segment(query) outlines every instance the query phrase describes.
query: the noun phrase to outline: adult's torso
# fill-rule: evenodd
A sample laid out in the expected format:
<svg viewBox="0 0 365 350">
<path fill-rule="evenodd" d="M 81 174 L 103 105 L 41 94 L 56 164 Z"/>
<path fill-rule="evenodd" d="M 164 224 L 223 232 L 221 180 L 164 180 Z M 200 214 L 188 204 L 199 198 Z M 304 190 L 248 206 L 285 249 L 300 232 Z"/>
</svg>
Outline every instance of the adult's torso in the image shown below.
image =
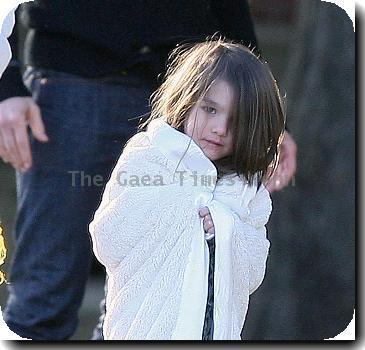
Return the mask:
<svg viewBox="0 0 365 350">
<path fill-rule="evenodd" d="M 196 41 L 201 40 L 219 30 L 217 15 L 212 9 L 208 0 L 186 0 L 182 1 L 160 0 L 139 0 L 135 1 L 115 0 L 77 0 L 36 0 L 22 6 L 20 16 L 21 22 L 27 31 L 24 51 L 23 64 L 63 71 L 89 77 L 111 76 L 118 74 L 137 64 L 148 66 L 154 75 L 162 71 L 169 51 L 178 43 L 184 41 Z"/>
</svg>

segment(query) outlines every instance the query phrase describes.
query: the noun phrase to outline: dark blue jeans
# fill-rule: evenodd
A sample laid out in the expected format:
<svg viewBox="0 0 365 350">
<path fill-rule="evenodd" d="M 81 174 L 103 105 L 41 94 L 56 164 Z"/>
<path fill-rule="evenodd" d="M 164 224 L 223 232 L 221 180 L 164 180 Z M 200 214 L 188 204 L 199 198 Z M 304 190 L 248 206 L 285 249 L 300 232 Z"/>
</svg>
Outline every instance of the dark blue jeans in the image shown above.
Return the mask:
<svg viewBox="0 0 365 350">
<path fill-rule="evenodd" d="M 148 99 L 155 86 L 141 74 L 130 73 L 117 83 L 82 79 L 76 76 L 48 71 L 33 70 L 24 72 L 24 80 L 41 110 L 49 142 L 44 144 L 30 137 L 34 165 L 28 172 L 17 172 L 17 213 L 14 233 L 15 243 L 10 274 L 9 296 L 4 312 L 4 318 L 10 329 L 20 336 L 36 340 L 67 340 L 75 331 L 78 321 L 78 313 L 83 297 L 92 259 L 91 241 L 88 232 L 88 226 L 99 203 L 105 185 L 126 141 L 135 133 L 138 119 L 127 120 L 149 112 Z"/>
</svg>

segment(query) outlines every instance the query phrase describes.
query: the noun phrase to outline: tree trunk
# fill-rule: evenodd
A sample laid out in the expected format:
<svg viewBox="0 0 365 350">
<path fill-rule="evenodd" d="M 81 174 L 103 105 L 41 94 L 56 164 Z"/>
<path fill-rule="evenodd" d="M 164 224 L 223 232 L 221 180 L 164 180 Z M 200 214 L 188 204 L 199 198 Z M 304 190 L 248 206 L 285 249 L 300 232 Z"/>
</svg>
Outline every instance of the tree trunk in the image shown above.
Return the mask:
<svg viewBox="0 0 365 350">
<path fill-rule="evenodd" d="M 352 319 L 354 308 L 355 282 L 355 92 L 355 37 L 351 21 L 342 9 L 331 3 L 314 0 L 301 0 L 297 30 L 293 36 L 286 80 L 288 126 L 298 145 L 298 168 L 294 183 L 282 192 L 273 195 L 273 212 L 268 229 L 271 246 L 266 277 L 263 284 L 252 297 L 243 339 L 252 340 L 317 340 L 334 337 L 343 331 Z"/>
</svg>

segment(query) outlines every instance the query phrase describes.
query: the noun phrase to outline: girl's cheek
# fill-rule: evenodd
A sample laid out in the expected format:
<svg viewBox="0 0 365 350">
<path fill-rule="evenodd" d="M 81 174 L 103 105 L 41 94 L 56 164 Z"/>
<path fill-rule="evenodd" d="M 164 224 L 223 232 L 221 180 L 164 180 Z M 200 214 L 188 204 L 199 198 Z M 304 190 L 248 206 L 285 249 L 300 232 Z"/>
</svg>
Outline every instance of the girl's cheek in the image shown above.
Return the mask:
<svg viewBox="0 0 365 350">
<path fill-rule="evenodd" d="M 192 134 L 193 129 L 191 123 L 188 121 L 187 121 L 184 126 L 184 133 L 190 137 L 194 136 Z"/>
</svg>

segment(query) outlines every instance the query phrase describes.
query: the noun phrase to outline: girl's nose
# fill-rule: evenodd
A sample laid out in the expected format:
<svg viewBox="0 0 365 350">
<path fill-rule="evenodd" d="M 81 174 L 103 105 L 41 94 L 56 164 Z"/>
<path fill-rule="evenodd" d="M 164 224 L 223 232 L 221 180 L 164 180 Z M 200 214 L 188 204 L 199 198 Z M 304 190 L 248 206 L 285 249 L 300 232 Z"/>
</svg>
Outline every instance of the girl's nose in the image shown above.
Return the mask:
<svg viewBox="0 0 365 350">
<path fill-rule="evenodd" d="M 228 123 L 225 121 L 216 121 L 218 122 L 214 124 L 212 130 L 212 132 L 220 136 L 226 136 L 228 128 Z"/>
</svg>

